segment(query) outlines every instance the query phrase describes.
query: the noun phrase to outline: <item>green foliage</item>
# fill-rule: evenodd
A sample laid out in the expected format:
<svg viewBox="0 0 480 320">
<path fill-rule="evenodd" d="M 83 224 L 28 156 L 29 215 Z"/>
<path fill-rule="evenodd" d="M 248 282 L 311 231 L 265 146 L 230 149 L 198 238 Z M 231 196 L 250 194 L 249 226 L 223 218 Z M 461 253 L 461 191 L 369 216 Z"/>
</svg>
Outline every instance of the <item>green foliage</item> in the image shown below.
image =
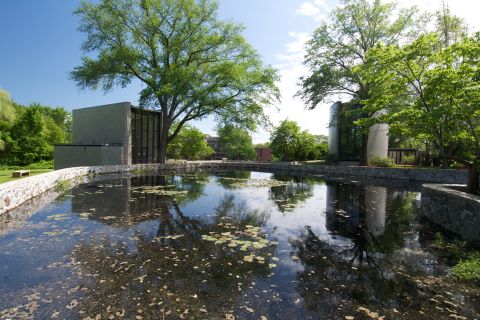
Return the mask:
<svg viewBox="0 0 480 320">
<path fill-rule="evenodd" d="M 315 31 L 312 38 L 307 44 L 307 51 L 305 63 L 310 70 L 310 75 L 301 79 L 302 90 L 298 93 L 306 102 L 309 108 L 313 109 L 320 103 L 337 94 L 348 94 L 358 102 L 368 98 L 371 81 L 353 69 L 364 63 L 368 50 L 380 44 L 394 45 L 414 38 L 422 28 L 425 19 L 421 17 L 415 18 L 416 8 L 398 10 L 395 3 L 384 3 L 380 1 L 356 0 L 344 0 L 341 5 L 332 11 L 329 21 L 322 24 Z M 364 113 L 370 116 L 373 112 L 365 108 Z"/>
<path fill-rule="evenodd" d="M 416 156 L 412 155 L 413 156 L 407 156 L 403 157 L 402 161 L 404 162 L 402 163 L 409 164 L 414 164 L 418 161 L 417 160 Z"/>
<path fill-rule="evenodd" d="M 205 158 L 209 156 L 214 152 L 210 146 L 209 147 L 205 139 L 205 135 L 198 129 L 192 126 L 184 125 L 177 136 L 172 140 L 168 146 L 167 151 L 168 158 L 177 159 L 197 160 Z"/>
<path fill-rule="evenodd" d="M 53 160 L 43 160 L 38 162 L 30 164 L 24 167 L 24 168 L 33 170 L 48 169 L 53 169 L 54 167 Z"/>
<path fill-rule="evenodd" d="M 270 143 L 268 142 L 264 142 L 266 143 L 258 143 L 254 145 L 254 148 L 270 148 Z"/>
<path fill-rule="evenodd" d="M 447 47 L 452 44 L 457 42 L 466 37 L 468 33 L 468 29 L 463 20 L 456 16 L 452 15 L 450 9 L 443 4 L 443 8 L 436 13 L 436 32 L 439 36 L 440 40 L 444 47 Z"/>
<path fill-rule="evenodd" d="M 467 281 L 471 281 L 480 280 L 480 253 L 476 252 L 476 253 L 471 254 L 469 258 L 460 260 L 451 270 L 454 275 L 461 280 Z"/>
<path fill-rule="evenodd" d="M 268 120 L 264 113 L 264 106 L 278 100 L 279 94 L 275 82 L 279 78 L 273 68 L 264 66 L 257 52 L 252 48 L 241 34 L 243 27 L 234 23 L 219 21 L 217 17 L 218 4 L 212 0 L 120 0 L 116 1 L 102 0 L 97 4 L 85 2 L 74 12 L 80 19 L 80 30 L 87 35 L 82 47 L 86 53 L 81 64 L 72 71 L 71 76 L 81 88 L 103 88 L 106 92 L 116 86 L 126 86 L 135 79 L 145 85 L 140 94 L 141 103 L 144 107 L 158 109 L 165 115 L 160 134 L 160 161 L 164 163 L 167 144 L 174 139 L 185 123 L 212 115 L 221 123 L 235 123 L 252 129 Z M 175 131 L 170 129 L 176 123 Z"/>
<path fill-rule="evenodd" d="M 302 131 L 299 126 L 295 121 L 285 120 L 280 123 L 280 125 L 272 131 L 270 146 L 271 146 L 273 155 L 284 161 L 294 161 L 317 160 L 323 158 L 327 152 L 327 146 L 325 142 L 319 143 L 319 139 L 306 131 Z"/>
<path fill-rule="evenodd" d="M 447 159 L 454 159 L 478 168 L 480 163 L 480 112 L 478 108 L 480 101 L 480 88 L 478 84 L 480 69 L 480 35 L 463 39 L 446 47 L 436 33 L 421 36 L 413 42 L 402 47 L 392 46 L 379 46 L 368 53 L 366 68 L 360 74 L 368 74 L 370 80 L 375 83 L 366 103 L 371 106 L 388 110 L 382 120 L 390 123 L 392 127 L 402 131 L 406 135 L 431 142 L 438 152 L 443 161 L 443 167 L 447 167 Z M 472 171 L 469 186 L 471 192 L 478 192 L 478 181 L 473 178 L 479 174 Z"/>
<path fill-rule="evenodd" d="M 25 113 L 21 115 L 11 129 L 11 136 L 12 140 L 9 146 L 8 154 L 11 161 L 16 164 L 27 165 L 35 162 L 52 158 L 53 147 L 48 143 L 47 136 L 47 130 L 45 120 L 39 110 L 34 108 L 28 108 Z"/>
<path fill-rule="evenodd" d="M 255 160 L 256 156 L 256 153 L 252 143 L 252 139 L 248 132 L 243 129 L 230 124 L 228 124 L 218 129 L 218 142 L 220 151 L 229 159 L 234 160 Z"/>
<path fill-rule="evenodd" d="M 8 140 L 8 129 L 13 123 L 15 119 L 15 110 L 13 102 L 8 92 L 0 89 L 0 152 L 4 151 L 6 147 L 6 140 Z"/>
<path fill-rule="evenodd" d="M 15 110 L 13 101 L 12 101 L 9 93 L 5 91 L 0 89 L 0 128 L 12 123 L 15 119 Z"/>
<path fill-rule="evenodd" d="M 380 157 L 376 156 L 369 159 L 369 164 L 370 166 L 379 167 L 392 167 L 394 164 L 393 159 L 392 159 L 388 157 L 384 158 L 385 157 Z"/>
<path fill-rule="evenodd" d="M 0 90 L 0 163 L 12 166 L 25 166 L 34 163 L 44 161 L 51 160 L 53 155 L 53 144 L 70 142 L 71 137 L 71 114 L 62 108 L 52 108 L 35 104 L 25 107 L 14 103 L 6 92 Z"/>
<path fill-rule="evenodd" d="M 65 180 L 59 179 L 61 180 L 57 180 L 55 184 L 55 189 L 57 192 L 64 193 L 70 189 L 71 188 L 71 184 L 70 181 L 66 180 Z"/>
</svg>

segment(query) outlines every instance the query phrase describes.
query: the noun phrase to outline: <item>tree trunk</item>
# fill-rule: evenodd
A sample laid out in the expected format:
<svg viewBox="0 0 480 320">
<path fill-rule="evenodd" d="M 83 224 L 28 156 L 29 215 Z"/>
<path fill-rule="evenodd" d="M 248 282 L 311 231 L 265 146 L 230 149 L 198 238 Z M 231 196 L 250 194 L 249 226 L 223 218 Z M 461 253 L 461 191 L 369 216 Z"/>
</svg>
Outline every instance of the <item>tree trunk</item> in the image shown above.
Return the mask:
<svg viewBox="0 0 480 320">
<path fill-rule="evenodd" d="M 467 189 L 468 187 L 468 192 L 472 194 L 480 194 L 479 179 L 479 174 L 477 164 L 476 162 L 468 167 L 469 173 L 468 184 Z"/>
<path fill-rule="evenodd" d="M 426 141 L 425 148 L 425 155 L 423 163 L 427 166 L 431 166 L 431 157 L 430 144 L 427 142 Z"/>
<path fill-rule="evenodd" d="M 446 169 L 448 168 L 449 158 L 448 160 L 445 150 L 445 148 L 441 143 L 439 151 L 439 155 L 441 159 L 441 169 Z"/>
<path fill-rule="evenodd" d="M 361 138 L 361 146 L 360 161 L 360 165 L 364 166 L 368 166 L 367 143 L 368 145 L 368 133 L 362 133 Z"/>
<path fill-rule="evenodd" d="M 169 128 L 168 117 L 164 116 L 164 113 L 162 112 L 161 122 L 162 122 L 160 130 L 160 136 L 159 157 L 159 163 L 161 164 L 165 164 L 166 162 L 167 143 L 168 141 Z"/>
</svg>

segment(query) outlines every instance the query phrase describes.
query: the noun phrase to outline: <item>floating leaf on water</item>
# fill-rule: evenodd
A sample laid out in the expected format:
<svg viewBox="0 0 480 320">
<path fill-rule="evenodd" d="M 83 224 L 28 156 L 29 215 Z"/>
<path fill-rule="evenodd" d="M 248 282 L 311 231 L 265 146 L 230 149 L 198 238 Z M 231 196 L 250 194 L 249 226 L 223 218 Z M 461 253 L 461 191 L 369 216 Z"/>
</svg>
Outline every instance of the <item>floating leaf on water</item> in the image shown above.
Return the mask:
<svg viewBox="0 0 480 320">
<path fill-rule="evenodd" d="M 42 234 L 49 236 L 54 236 L 61 235 L 65 232 L 59 231 L 51 231 L 47 232 L 43 232 Z"/>
<path fill-rule="evenodd" d="M 203 240 L 210 241 L 217 241 L 217 238 L 211 236 L 205 235 L 203 235 L 202 238 Z"/>
<path fill-rule="evenodd" d="M 69 305 L 66 306 L 66 308 L 70 310 L 74 308 L 79 304 L 77 300 L 75 299 L 71 301 Z"/>
<path fill-rule="evenodd" d="M 88 217 L 93 213 L 89 212 L 82 212 L 84 213 L 80 213 L 79 216 L 83 219 L 88 219 Z"/>
<path fill-rule="evenodd" d="M 254 256 L 255 255 L 247 255 L 249 256 L 244 256 L 243 260 L 247 262 L 253 262 Z"/>
<path fill-rule="evenodd" d="M 368 309 L 364 307 L 359 307 L 358 306 L 357 311 L 362 312 L 369 316 L 369 317 L 373 319 L 377 319 L 379 316 L 379 314 Z"/>
<path fill-rule="evenodd" d="M 67 220 L 68 218 L 68 214 L 54 214 L 56 215 L 51 215 L 46 218 L 49 220 L 53 220 L 58 221 Z"/>
</svg>

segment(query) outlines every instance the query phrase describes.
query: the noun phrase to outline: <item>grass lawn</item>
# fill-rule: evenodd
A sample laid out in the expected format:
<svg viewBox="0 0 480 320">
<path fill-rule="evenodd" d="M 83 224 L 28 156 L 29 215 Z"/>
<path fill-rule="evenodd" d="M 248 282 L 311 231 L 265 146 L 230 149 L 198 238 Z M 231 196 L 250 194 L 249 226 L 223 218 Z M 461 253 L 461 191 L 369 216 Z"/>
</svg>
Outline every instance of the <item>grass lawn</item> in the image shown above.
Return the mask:
<svg viewBox="0 0 480 320">
<path fill-rule="evenodd" d="M 0 183 L 3 183 L 11 181 L 25 178 L 26 177 L 18 178 L 12 178 L 12 172 L 16 170 L 0 170 Z M 30 176 L 39 174 L 47 172 L 53 171 L 53 169 L 28 169 L 26 170 L 30 170 Z"/>
</svg>

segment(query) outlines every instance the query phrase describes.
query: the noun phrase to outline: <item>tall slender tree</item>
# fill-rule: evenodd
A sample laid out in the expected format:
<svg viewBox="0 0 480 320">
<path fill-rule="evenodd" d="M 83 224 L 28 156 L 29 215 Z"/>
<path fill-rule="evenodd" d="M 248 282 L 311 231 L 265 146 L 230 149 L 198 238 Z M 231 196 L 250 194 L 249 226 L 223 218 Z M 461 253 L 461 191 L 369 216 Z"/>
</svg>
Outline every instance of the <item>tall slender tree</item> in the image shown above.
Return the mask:
<svg viewBox="0 0 480 320">
<path fill-rule="evenodd" d="M 333 10 L 328 22 L 321 24 L 315 31 L 312 38 L 307 44 L 305 62 L 310 71 L 309 75 L 300 79 L 301 88 L 298 93 L 305 101 L 308 108 L 313 109 L 332 98 L 338 99 L 338 95 L 350 97 L 352 104 L 362 104 L 364 100 L 369 99 L 369 92 L 373 84 L 359 72 L 355 72 L 355 68 L 365 63 L 367 51 L 379 44 L 394 45 L 414 39 L 422 29 L 425 21 L 424 17 L 418 15 L 415 7 L 407 9 L 399 9 L 395 3 L 383 2 L 379 0 L 343 0 L 342 5 Z M 360 111 L 364 117 L 371 117 L 379 110 L 363 104 Z M 362 162 L 366 163 L 366 155 L 367 133 L 364 129 L 362 141 L 363 149 Z"/>
</svg>

